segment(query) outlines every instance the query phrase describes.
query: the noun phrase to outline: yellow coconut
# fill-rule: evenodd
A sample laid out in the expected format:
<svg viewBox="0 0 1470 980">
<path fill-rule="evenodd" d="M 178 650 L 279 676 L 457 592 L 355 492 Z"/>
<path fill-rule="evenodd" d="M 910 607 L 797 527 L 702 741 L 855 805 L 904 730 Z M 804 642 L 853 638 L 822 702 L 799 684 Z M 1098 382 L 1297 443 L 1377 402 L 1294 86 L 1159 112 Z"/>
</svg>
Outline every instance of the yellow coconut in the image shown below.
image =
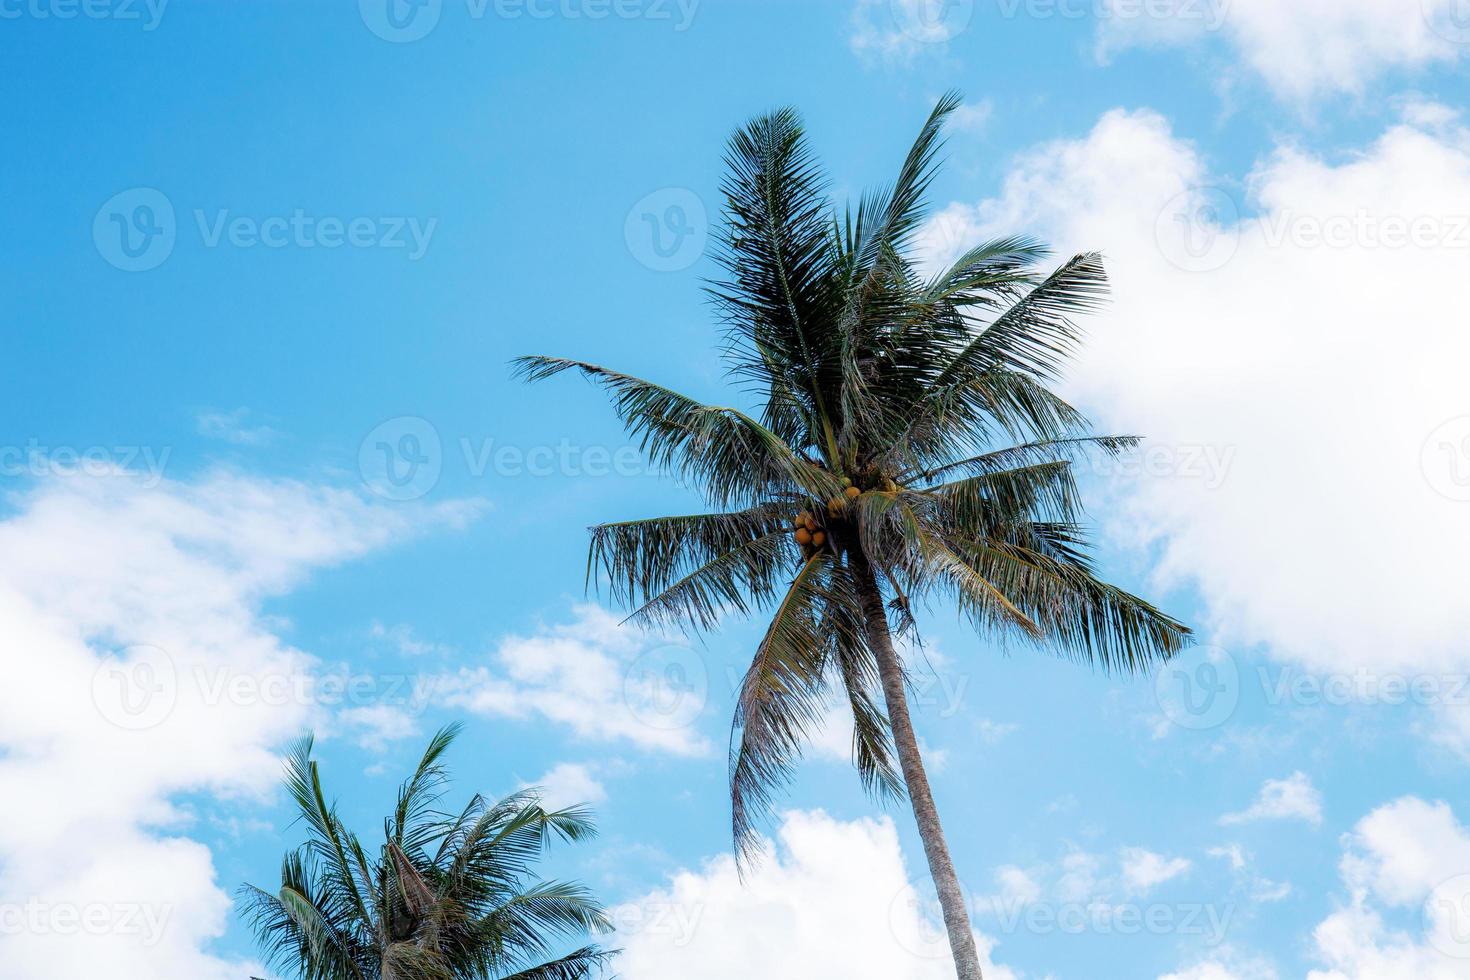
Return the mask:
<svg viewBox="0 0 1470 980">
<path fill-rule="evenodd" d="M 795 533 L 795 539 L 799 545 L 805 546 L 813 542 L 813 535 L 805 528 L 800 528 Z"/>
<path fill-rule="evenodd" d="M 844 492 L 847 497 L 851 499 L 854 499 L 861 495 L 861 490 L 854 486 L 848 486 Z"/>
</svg>

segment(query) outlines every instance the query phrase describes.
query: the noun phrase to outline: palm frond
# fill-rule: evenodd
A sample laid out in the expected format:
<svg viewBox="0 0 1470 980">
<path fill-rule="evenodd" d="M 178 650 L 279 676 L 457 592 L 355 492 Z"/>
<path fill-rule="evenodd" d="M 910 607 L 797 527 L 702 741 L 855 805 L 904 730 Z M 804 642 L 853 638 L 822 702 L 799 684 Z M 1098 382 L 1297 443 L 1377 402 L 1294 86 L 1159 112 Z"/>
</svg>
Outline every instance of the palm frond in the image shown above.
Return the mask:
<svg viewBox="0 0 1470 980">
<path fill-rule="evenodd" d="M 827 594 L 823 582 L 831 561 L 820 553 L 805 561 L 775 613 L 737 695 L 731 757 L 732 824 L 737 847 L 744 858 L 753 857 L 757 848 L 756 825 L 768 810 L 773 790 L 789 778 L 808 732 L 824 719 L 822 683 L 829 637 L 821 633 L 823 625 L 834 625 L 822 615 Z"/>
<path fill-rule="evenodd" d="M 706 405 L 663 386 L 585 362 L 540 356 L 516 358 L 518 375 L 533 383 L 573 369 L 612 393 L 615 410 L 650 462 L 700 486 L 709 497 L 723 503 L 762 502 L 765 496 L 794 489 L 823 499 L 841 488 L 830 474 L 801 457 L 779 437 L 741 411 L 730 407 Z"/>
</svg>

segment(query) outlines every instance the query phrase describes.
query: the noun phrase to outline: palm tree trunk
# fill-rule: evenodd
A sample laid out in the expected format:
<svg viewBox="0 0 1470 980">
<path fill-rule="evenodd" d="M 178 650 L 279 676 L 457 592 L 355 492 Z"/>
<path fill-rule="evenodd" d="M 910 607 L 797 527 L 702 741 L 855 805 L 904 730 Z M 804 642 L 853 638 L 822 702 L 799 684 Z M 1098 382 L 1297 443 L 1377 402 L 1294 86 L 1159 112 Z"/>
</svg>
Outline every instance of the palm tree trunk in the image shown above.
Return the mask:
<svg viewBox="0 0 1470 980">
<path fill-rule="evenodd" d="M 863 607 L 867 637 L 878 666 L 889 721 L 907 791 L 941 908 L 958 980 L 982 980 L 982 974 L 964 898 L 929 785 L 908 708 L 903 670 L 893 646 L 884 603 L 871 566 L 858 544 L 849 550 Z"/>
</svg>

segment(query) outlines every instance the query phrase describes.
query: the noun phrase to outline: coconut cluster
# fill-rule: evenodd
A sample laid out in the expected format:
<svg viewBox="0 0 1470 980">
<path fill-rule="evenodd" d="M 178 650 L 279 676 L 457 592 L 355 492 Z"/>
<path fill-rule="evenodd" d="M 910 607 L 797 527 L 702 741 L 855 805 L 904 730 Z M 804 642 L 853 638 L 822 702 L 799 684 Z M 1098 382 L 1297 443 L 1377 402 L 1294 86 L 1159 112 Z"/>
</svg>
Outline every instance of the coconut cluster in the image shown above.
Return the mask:
<svg viewBox="0 0 1470 980">
<path fill-rule="evenodd" d="M 828 546 L 828 533 L 811 510 L 803 509 L 795 519 L 794 538 L 802 550 L 803 558 L 809 558 Z M 851 481 L 843 481 L 847 484 L 842 495 L 834 497 L 825 504 L 829 518 L 840 518 L 854 499 L 861 495 L 859 488 L 851 485 Z"/>
<path fill-rule="evenodd" d="M 803 509 L 797 517 L 795 523 L 794 537 L 797 543 L 801 547 L 804 558 L 809 558 L 827 545 L 827 534 L 818 523 L 814 515 L 809 511 Z"/>
</svg>

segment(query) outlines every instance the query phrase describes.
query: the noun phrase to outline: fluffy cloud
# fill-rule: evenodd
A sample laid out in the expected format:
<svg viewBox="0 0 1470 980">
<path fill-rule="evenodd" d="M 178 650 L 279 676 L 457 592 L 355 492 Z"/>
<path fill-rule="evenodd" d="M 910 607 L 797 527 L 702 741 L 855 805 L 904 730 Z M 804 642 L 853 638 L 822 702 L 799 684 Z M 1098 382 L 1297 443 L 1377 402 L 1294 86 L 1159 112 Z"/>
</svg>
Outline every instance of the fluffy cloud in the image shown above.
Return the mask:
<svg viewBox="0 0 1470 980">
<path fill-rule="evenodd" d="M 492 664 L 435 679 L 433 688 L 446 704 L 487 715 L 518 718 L 539 717 L 565 726 L 581 738 L 629 742 L 641 748 L 689 756 L 709 754 L 713 744 L 695 727 L 707 701 L 711 675 L 698 651 L 620 624 L 620 619 L 597 605 L 578 605 L 572 622 L 546 626 L 533 635 L 506 637 L 491 656 Z"/>
<path fill-rule="evenodd" d="M 1266 903 L 1281 901 L 1292 893 L 1292 885 L 1288 882 L 1278 882 L 1258 875 L 1252 870 L 1250 857 L 1239 843 L 1207 849 L 1207 855 L 1227 861 L 1240 886 L 1253 902 Z"/>
<path fill-rule="evenodd" d="M 560 762 L 532 783 L 522 784 L 522 789 L 533 787 L 539 789 L 543 805 L 553 810 L 581 804 L 597 804 L 607 799 L 606 788 L 594 774 L 590 765 Z"/>
<path fill-rule="evenodd" d="M 1124 848 L 1121 854 L 1123 878 L 1133 893 L 1144 894 L 1156 886 L 1188 872 L 1192 863 L 1184 858 L 1168 858 L 1142 848 Z"/>
<path fill-rule="evenodd" d="M 857 0 L 851 19 L 850 47 L 859 57 L 867 61 L 891 64 L 907 64 L 925 53 L 942 51 L 948 42 L 969 28 L 974 12 L 974 3 L 954 3 L 949 0 Z M 974 115 L 983 107 L 975 106 L 967 113 L 971 121 L 983 123 L 985 117 Z"/>
<path fill-rule="evenodd" d="M 1222 816 L 1220 823 L 1228 825 L 1263 820 L 1299 819 L 1318 826 L 1322 820 L 1322 796 L 1305 773 L 1298 771 L 1284 779 L 1270 779 L 1264 783 L 1255 801 L 1246 810 Z"/>
<path fill-rule="evenodd" d="M 1310 973 L 1307 980 L 1463 980 L 1470 977 L 1470 844 L 1470 836 L 1446 804 L 1406 797 L 1377 809 L 1358 822 L 1341 865 L 1344 884 L 1349 892 L 1349 902 L 1318 925 L 1313 934 L 1318 954 L 1330 968 Z M 1387 917 L 1396 914 L 1409 925 L 1394 927 Z"/>
<path fill-rule="evenodd" d="M 1210 960 L 1180 971 L 1161 976 L 1158 980 L 1276 980 L 1278 975 L 1273 967 L 1261 961 L 1253 961 L 1242 963 L 1233 962 L 1227 963 L 1216 960 Z"/>
<path fill-rule="evenodd" d="M 374 506 L 343 492 L 220 474 L 189 484 L 118 475 L 48 479 L 12 502 L 12 513 L 0 526 L 0 623 L 4 624 L 6 683 L 0 686 L 0 798 L 11 802 L 0 828 L 0 955 L 8 978 L 93 975 L 101 962 L 117 980 L 163 976 L 218 980 L 246 975 L 248 964 L 226 963 L 206 951 L 223 929 L 232 904 L 205 847 L 183 836 L 188 818 L 170 802 L 178 793 L 259 794 L 273 786 L 280 770 L 273 748 L 313 719 L 316 707 L 298 682 L 311 676 L 313 659 L 279 639 L 259 610 L 263 600 L 294 588 L 311 570 L 350 559 L 412 532 L 420 511 Z"/>
<path fill-rule="evenodd" d="M 1375 79 L 1394 68 L 1414 69 L 1459 58 L 1470 38 L 1470 26 L 1457 20 L 1457 0 L 1213 0 L 1105 0 L 1098 28 L 1098 55 L 1105 60 L 1115 51 L 1134 45 L 1178 44 L 1218 35 L 1226 39 L 1239 59 L 1283 97 L 1299 102 L 1329 92 L 1360 93 Z"/>
<path fill-rule="evenodd" d="M 1104 249 L 1115 286 L 1111 308 L 1092 322 L 1067 392 L 1095 414 L 1102 429 L 1148 435 L 1148 453 L 1113 470 L 1128 476 L 1110 531 L 1115 541 L 1157 549 L 1163 580 L 1197 584 L 1218 643 L 1233 648 L 1265 642 L 1278 657 L 1321 672 L 1436 679 L 1470 667 L 1463 637 L 1470 629 L 1470 601 L 1458 574 L 1470 539 L 1470 405 L 1461 374 L 1470 354 L 1470 334 L 1461 327 L 1463 266 L 1470 251 L 1470 136 L 1443 107 L 1421 105 L 1367 146 L 1329 159 L 1286 145 L 1258 163 L 1238 195 L 1156 113 L 1111 111 L 1083 138 L 1052 143 L 1020 158 L 997 198 L 941 210 L 926 232 L 936 257 L 980 238 L 1023 232 L 1038 234 L 1065 250 Z M 1445 737 L 1464 738 L 1467 725 L 1446 717 Z"/>
<path fill-rule="evenodd" d="M 743 980 L 754 975 L 776 979 L 837 976 L 850 980 L 944 980 L 954 974 L 942 928 L 923 907 L 905 869 L 895 828 L 888 818 L 841 822 L 817 811 L 785 813 L 771 854 L 743 883 L 731 856 L 715 857 L 698 870 L 679 872 L 668 885 L 614 910 L 624 951 L 617 968 L 629 980 L 682 980 L 693 975 L 709 980 Z M 1017 974 L 990 961 L 991 944 L 977 935 L 985 975 L 992 980 L 1015 980 Z"/>
</svg>

